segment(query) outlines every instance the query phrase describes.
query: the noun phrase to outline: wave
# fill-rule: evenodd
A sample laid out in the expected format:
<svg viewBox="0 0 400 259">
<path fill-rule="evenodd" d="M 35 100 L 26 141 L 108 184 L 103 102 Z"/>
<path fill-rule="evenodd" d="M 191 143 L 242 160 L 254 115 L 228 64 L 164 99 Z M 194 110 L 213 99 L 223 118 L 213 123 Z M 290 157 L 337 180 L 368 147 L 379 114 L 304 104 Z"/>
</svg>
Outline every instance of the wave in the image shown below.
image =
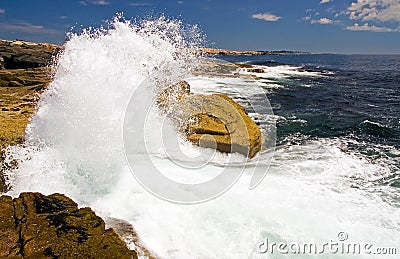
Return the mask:
<svg viewBox="0 0 400 259">
<path fill-rule="evenodd" d="M 358 125 L 357 126 L 357 130 L 364 134 L 365 134 L 373 136 L 377 136 L 386 138 L 390 138 L 397 137 L 400 135 L 400 131 L 399 130 L 386 125 L 384 125 L 380 123 L 367 120 L 364 120 L 363 122 Z"/>
</svg>

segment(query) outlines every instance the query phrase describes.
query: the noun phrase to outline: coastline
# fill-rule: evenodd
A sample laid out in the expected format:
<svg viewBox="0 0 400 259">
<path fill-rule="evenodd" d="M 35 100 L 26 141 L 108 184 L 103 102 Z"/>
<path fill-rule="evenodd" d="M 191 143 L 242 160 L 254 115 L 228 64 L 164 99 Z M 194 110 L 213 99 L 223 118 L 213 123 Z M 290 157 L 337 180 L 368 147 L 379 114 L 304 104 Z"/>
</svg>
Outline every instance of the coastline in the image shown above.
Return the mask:
<svg viewBox="0 0 400 259">
<path fill-rule="evenodd" d="M 57 55 L 63 50 L 63 46 L 53 44 L 45 43 L 32 42 L 20 40 L 0 40 L 0 104 L 1 104 L 0 117 L 0 193 L 7 191 L 6 182 L 1 171 L 5 170 L 2 161 L 4 149 L 8 146 L 24 144 L 25 130 L 30 121 L 30 117 L 35 113 L 37 103 L 41 94 L 52 80 L 52 72 L 50 66 Z M 243 55 L 247 56 L 260 55 L 306 54 L 306 52 L 284 51 L 241 51 L 211 48 L 200 48 L 199 50 L 202 56 L 235 55 Z M 235 65 L 242 67 L 251 68 L 252 66 L 240 64 Z M 257 79 L 254 75 L 253 78 Z"/>
<path fill-rule="evenodd" d="M 108 222 L 102 219 L 90 208 L 78 208 L 76 203 L 65 195 L 56 193 L 49 196 L 45 196 L 39 193 L 23 193 L 18 197 L 12 197 L 3 194 L 10 190 L 3 172 L 18 166 L 14 161 L 5 161 L 5 151 L 8 146 L 23 145 L 25 138 L 25 130 L 35 112 L 41 95 L 52 79 L 52 70 L 50 66 L 55 56 L 62 50 L 61 46 L 44 43 L 36 43 L 16 40 L 12 41 L 0 40 L 0 194 L 0 227 L 4 235 L 0 235 L 0 257 L 45 257 L 50 256 L 54 258 L 61 256 L 69 258 L 76 256 L 86 256 L 92 258 L 136 258 L 141 255 L 150 258 L 157 258 L 140 241 L 133 227 L 128 224 L 121 225 L 118 221 Z M 135 244 L 134 248 L 128 248 L 127 240 Z M 36 236 L 31 235 L 37 230 Z"/>
<path fill-rule="evenodd" d="M 4 161 L 5 156 L 4 151 L 8 146 L 21 145 L 25 142 L 25 130 L 36 110 L 41 95 L 53 78 L 51 66 L 55 56 L 63 50 L 62 46 L 44 43 L 36 43 L 17 40 L 13 41 L 0 40 L 0 102 L 2 107 L 0 111 L 0 195 L 8 191 L 7 181 L 2 172 L 18 165 L 14 163 Z M 119 244 L 106 251 L 107 255 L 144 255 L 150 258 L 156 258 L 155 254 L 150 251 L 141 241 L 132 225 L 119 223 L 114 226 L 110 225 L 110 229 L 101 229 L 100 235 L 104 235 L 105 231 L 111 235 L 110 241 Z M 51 241 L 44 238 L 35 239 L 32 243 L 39 246 L 44 241 L 53 247 L 42 252 L 40 247 L 30 251 L 25 245 L 14 239 L 14 234 L 6 235 L 7 243 L 15 243 L 20 248 L 15 253 L 25 253 L 25 255 L 53 253 L 59 254 L 60 250 L 56 251 L 53 246 L 61 247 L 72 245 L 77 252 L 82 250 L 81 242 L 71 244 L 68 237 Z M 67 218 L 74 216 L 62 210 L 53 212 L 52 207 L 59 207 L 60 200 L 70 198 L 58 195 L 56 199 L 37 193 L 26 193 L 18 198 L 13 199 L 6 195 L 1 196 L 3 205 L 7 208 L 21 201 L 43 199 L 49 204 L 45 205 L 50 207 L 48 217 L 55 217 L 60 213 Z M 204 56 L 225 55 L 260 55 L 260 52 L 243 52 L 208 48 L 200 50 Z M 46 221 L 41 216 L 34 213 L 36 205 L 35 201 L 29 214 L 21 217 L 36 217 L 32 224 L 37 224 L 43 229 L 47 229 Z M 135 250 L 130 250 L 122 245 L 121 240 L 132 242 L 135 246 Z M 109 219 L 104 222 L 90 210 L 89 215 L 102 224 L 110 224 Z M 77 220 L 69 228 L 82 228 L 80 224 L 93 224 Z M 11 251 L 9 246 L 0 249 L 0 255 Z M 8 229 L 12 227 L 7 222 L 0 225 L 1 229 Z M 98 234 L 93 234 L 92 242 L 98 243 Z M 250 156 L 254 155 L 259 147 L 255 147 L 256 151 L 251 151 Z M 92 248 L 88 253 L 96 253 Z M 68 203 L 75 204 L 71 199 Z M 7 215 L 6 211 L 0 217 Z M 85 236 L 86 232 L 79 234 Z M 242 116 L 248 116 L 243 112 Z M 117 237 L 113 229 L 118 233 Z M 49 233 L 53 234 L 49 228 Z M 202 118 L 206 121 L 210 120 Z"/>
<path fill-rule="evenodd" d="M 218 56 L 222 55 L 227 56 L 241 56 L 239 55 L 246 56 L 250 56 L 269 55 L 275 56 L 286 55 L 291 55 L 312 54 L 308 52 L 296 51 L 281 50 L 279 51 L 243 51 L 231 50 L 215 48 L 200 48 L 200 52 L 204 55 L 209 56 Z"/>
</svg>

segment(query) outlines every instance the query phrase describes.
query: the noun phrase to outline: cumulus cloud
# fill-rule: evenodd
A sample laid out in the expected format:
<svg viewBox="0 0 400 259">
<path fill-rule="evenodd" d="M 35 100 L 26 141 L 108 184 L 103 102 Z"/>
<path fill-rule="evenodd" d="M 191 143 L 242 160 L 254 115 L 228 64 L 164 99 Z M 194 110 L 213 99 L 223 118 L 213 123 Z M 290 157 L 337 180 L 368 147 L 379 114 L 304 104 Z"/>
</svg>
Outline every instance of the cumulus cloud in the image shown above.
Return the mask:
<svg viewBox="0 0 400 259">
<path fill-rule="evenodd" d="M 252 17 L 253 18 L 262 20 L 267 21 L 273 22 L 277 21 L 283 17 L 280 17 L 276 15 L 269 13 L 259 13 L 257 14 L 253 14 Z"/>
<path fill-rule="evenodd" d="M 320 3 L 321 4 L 323 4 L 331 2 L 331 0 L 321 0 Z"/>
<path fill-rule="evenodd" d="M 327 18 L 321 18 L 317 20 L 314 19 L 312 20 L 311 21 L 312 24 L 318 23 L 319 24 L 329 24 L 333 23 L 333 21 Z"/>
<path fill-rule="evenodd" d="M 400 21 L 400 0 L 357 0 L 357 2 L 353 2 L 347 9 L 347 13 L 352 20 L 375 21 L 385 22 L 392 21 Z"/>
<path fill-rule="evenodd" d="M 35 25 L 25 22 L 21 22 L 17 23 L 0 23 L 0 29 L 4 31 L 15 32 L 22 32 L 30 34 L 58 34 L 62 33 L 62 32 L 55 30 L 46 28 L 43 26 L 39 25 Z"/>
<path fill-rule="evenodd" d="M 364 31 L 381 32 L 397 32 L 400 30 L 398 29 L 393 29 L 385 27 L 379 27 L 374 25 L 370 25 L 367 23 L 363 24 L 365 25 L 360 25 L 357 23 L 354 24 L 354 25 L 346 27 L 347 30 L 356 31 Z"/>
<path fill-rule="evenodd" d="M 0 9 L 0 14 L 4 14 L 5 13 L 5 9 Z"/>
<path fill-rule="evenodd" d="M 80 2 L 81 5 L 86 5 L 90 4 L 95 5 L 107 5 L 111 3 L 105 0 L 83 0 L 81 1 Z"/>
<path fill-rule="evenodd" d="M 338 21 L 335 21 L 328 18 L 321 18 L 317 20 L 313 19 L 311 19 L 311 23 L 314 24 L 324 24 L 322 25 L 331 24 L 338 23 Z"/>
</svg>

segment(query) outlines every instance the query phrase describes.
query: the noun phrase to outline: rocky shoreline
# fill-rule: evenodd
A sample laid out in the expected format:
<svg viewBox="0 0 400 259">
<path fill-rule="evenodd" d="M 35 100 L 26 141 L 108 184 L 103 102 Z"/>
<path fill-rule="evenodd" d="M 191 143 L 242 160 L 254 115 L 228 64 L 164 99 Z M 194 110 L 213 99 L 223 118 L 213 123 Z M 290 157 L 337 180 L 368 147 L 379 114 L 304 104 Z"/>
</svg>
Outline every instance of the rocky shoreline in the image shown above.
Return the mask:
<svg viewBox="0 0 400 259">
<path fill-rule="evenodd" d="M 89 208 L 78 208 L 76 203 L 64 195 L 56 194 L 45 196 L 39 193 L 24 193 L 14 199 L 8 196 L 0 196 L 0 258 L 138 258 L 138 256 L 145 256 L 149 258 L 156 258 L 140 242 L 132 226 L 127 223 L 121 226 L 115 219 L 108 224 L 110 228 L 106 229 L 104 220 L 99 217 Z M 62 47 L 50 44 L 0 40 L 0 193 L 6 192 L 8 188 L 2 172 L 9 166 L 4 163 L 4 150 L 7 146 L 23 144 L 24 140 L 25 130 L 30 118 L 34 113 L 41 93 L 45 90 L 52 77 L 51 65 L 54 56 L 61 51 Z M 137 242 L 132 250 L 127 247 L 126 241 Z"/>
<path fill-rule="evenodd" d="M 39 193 L 23 193 L 16 199 L 4 195 L 0 197 L 0 258 L 136 258 L 141 255 L 151 259 L 157 257 L 142 244 L 133 227 L 129 223 L 116 219 L 107 219 L 107 224 L 89 208 L 78 208 L 77 204 L 69 198 L 61 194 L 46 196 Z M 0 194 L 9 190 L 2 172 L 11 165 L 4 163 L 4 152 L 7 146 L 23 144 L 25 135 L 25 129 L 36 110 L 36 106 L 41 94 L 52 79 L 52 70 L 50 66 L 54 57 L 64 48 L 50 44 L 0 40 Z M 193 110 L 195 124 L 186 122 L 179 125 L 181 131 L 195 144 L 206 147 L 212 147 L 214 142 L 208 140 L 206 136 L 213 136 L 217 143 L 216 148 L 223 152 L 237 152 L 252 157 L 261 149 L 261 134 L 259 128 L 246 113 L 243 108 L 225 95 L 196 95 L 190 92 L 190 85 L 181 84 L 180 96 L 176 99 L 169 99 L 168 90 L 162 100 L 164 107 L 178 107 Z M 242 52 L 214 49 L 201 49 L 203 55 L 259 55 L 259 52 Z M 127 243 L 131 244 L 134 248 L 128 249 Z M 197 111 L 200 104 L 202 104 L 201 112 Z"/>
</svg>

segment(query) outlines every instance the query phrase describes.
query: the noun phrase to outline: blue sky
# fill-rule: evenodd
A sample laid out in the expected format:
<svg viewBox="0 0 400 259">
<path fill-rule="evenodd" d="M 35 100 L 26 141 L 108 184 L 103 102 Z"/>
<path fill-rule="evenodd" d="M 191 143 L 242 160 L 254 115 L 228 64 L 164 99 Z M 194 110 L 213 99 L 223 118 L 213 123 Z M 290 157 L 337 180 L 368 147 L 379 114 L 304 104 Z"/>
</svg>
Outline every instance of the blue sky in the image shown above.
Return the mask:
<svg viewBox="0 0 400 259">
<path fill-rule="evenodd" d="M 221 48 L 241 50 L 294 50 L 329 53 L 400 53 L 400 0 L 231 0 L 227 1 L 209 0 L 166 0 L 162 1 L 148 0 L 35 0 L 0 0 L 0 39 L 17 39 L 62 44 L 71 28 L 96 27 L 103 25 L 105 20 L 109 20 L 118 12 L 123 12 L 126 19 L 135 18 L 157 17 L 162 14 L 170 18 L 180 18 L 184 23 L 198 24 L 207 39 L 208 45 Z"/>
</svg>

